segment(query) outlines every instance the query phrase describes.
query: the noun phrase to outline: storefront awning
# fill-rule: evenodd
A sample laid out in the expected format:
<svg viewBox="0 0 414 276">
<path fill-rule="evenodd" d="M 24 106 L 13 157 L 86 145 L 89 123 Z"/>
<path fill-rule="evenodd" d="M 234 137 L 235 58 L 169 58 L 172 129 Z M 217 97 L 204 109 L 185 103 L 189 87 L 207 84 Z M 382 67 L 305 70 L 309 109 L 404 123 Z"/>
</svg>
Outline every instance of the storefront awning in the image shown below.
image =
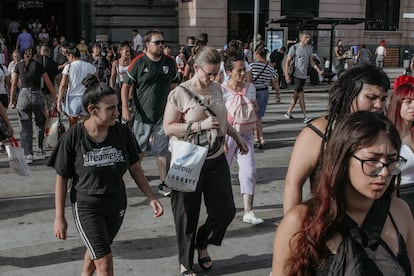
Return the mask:
<svg viewBox="0 0 414 276">
<path fill-rule="evenodd" d="M 299 27 L 298 28 L 309 26 L 328 25 L 334 26 L 344 24 L 348 25 L 352 25 L 369 22 L 371 21 L 375 21 L 375 19 L 369 18 L 340 18 L 318 17 L 306 17 L 298 15 L 299 16 L 289 15 L 291 16 L 286 16 L 279 19 L 273 19 L 268 22 L 271 23 L 277 23 L 282 25 L 295 24 Z"/>
</svg>

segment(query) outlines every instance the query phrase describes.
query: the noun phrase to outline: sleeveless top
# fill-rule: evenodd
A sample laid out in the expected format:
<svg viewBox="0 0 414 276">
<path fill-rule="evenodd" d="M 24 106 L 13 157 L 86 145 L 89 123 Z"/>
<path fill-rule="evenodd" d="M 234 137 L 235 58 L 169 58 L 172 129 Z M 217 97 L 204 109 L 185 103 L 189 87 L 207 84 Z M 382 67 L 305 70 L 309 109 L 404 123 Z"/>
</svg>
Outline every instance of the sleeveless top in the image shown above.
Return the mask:
<svg viewBox="0 0 414 276">
<path fill-rule="evenodd" d="M 312 194 L 316 189 L 317 187 L 316 184 L 317 184 L 315 180 L 316 175 L 320 168 L 320 159 L 319 157 L 317 165 L 313 171 L 311 173 L 309 177 L 309 180 Z M 324 138 L 324 133 L 313 125 L 312 124 L 308 124 L 305 126 L 309 128 L 314 132 L 323 140 Z"/>
<path fill-rule="evenodd" d="M 385 275 L 402 276 L 411 275 L 411 267 L 405 243 L 389 210 L 391 200 L 390 196 L 384 196 L 374 202 L 360 228 L 353 219 L 346 215 L 341 227 L 344 238 L 339 247 L 336 254 L 331 254 L 327 257 L 325 265 L 317 271 L 315 275 L 342 275 L 346 276 L 379 275 Z M 398 235 L 398 242 L 399 248 L 396 257 L 390 248 L 381 237 L 382 229 L 388 215 Z"/>
<path fill-rule="evenodd" d="M 118 63 L 117 72 L 116 82 L 117 84 L 121 84 L 123 83 L 128 71 L 128 66 L 130 65 L 125 66 L 121 65 L 118 60 L 117 65 Z"/>
<path fill-rule="evenodd" d="M 402 172 L 401 173 L 401 182 L 400 184 L 401 186 L 414 183 L 414 153 L 410 146 L 406 144 L 402 144 L 400 151 L 400 155 L 407 159 L 407 162 Z"/>
</svg>

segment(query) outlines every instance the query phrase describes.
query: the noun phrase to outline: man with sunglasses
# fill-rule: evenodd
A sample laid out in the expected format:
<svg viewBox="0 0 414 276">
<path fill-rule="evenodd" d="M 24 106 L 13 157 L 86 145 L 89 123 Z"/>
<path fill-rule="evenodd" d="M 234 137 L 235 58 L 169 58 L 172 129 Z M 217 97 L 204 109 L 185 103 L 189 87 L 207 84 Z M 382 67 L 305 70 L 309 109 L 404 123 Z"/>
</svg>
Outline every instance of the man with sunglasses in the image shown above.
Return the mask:
<svg viewBox="0 0 414 276">
<path fill-rule="evenodd" d="M 159 171 L 160 178 L 159 193 L 167 197 L 171 193 L 171 189 L 165 185 L 164 180 L 166 177 L 169 153 L 168 148 L 169 137 L 165 135 L 162 125 L 162 119 L 169 91 L 173 88 L 172 84 L 177 78 L 177 70 L 175 61 L 172 57 L 164 55 L 164 40 L 163 33 L 157 30 L 152 30 L 147 33 L 143 39 L 146 51 L 133 59 L 129 65 L 127 75 L 121 89 L 122 111 L 122 117 L 123 121 L 128 121 L 132 120 L 131 112 L 134 117 L 132 128 L 140 148 L 144 152 L 157 156 L 157 164 Z M 130 99 L 129 97 L 129 90 L 131 85 L 135 85 L 135 91 Z"/>
</svg>

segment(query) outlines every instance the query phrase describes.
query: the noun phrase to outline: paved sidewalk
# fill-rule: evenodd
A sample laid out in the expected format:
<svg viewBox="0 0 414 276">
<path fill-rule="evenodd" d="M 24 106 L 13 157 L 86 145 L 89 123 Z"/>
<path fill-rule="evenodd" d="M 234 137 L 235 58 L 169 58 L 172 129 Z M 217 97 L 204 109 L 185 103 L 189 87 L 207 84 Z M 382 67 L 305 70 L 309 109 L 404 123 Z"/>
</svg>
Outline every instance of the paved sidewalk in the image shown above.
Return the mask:
<svg viewBox="0 0 414 276">
<path fill-rule="evenodd" d="M 57 241 L 53 234 L 54 202 L 54 184 L 55 174 L 53 170 L 44 166 L 45 159 L 37 157 L 31 167 L 32 171 L 29 177 L 22 177 L 10 172 L 5 155 L 0 157 L 0 172 L 1 176 L 0 195 L 0 276 L 27 276 L 32 275 L 51 276 L 60 275 L 65 276 L 80 275 L 84 248 L 74 227 L 70 206 L 66 210 L 69 238 L 65 241 Z M 268 109 L 264 118 L 264 130 L 267 143 L 265 149 L 256 151 L 257 175 L 257 187 L 255 199 L 255 213 L 266 221 L 261 225 L 251 225 L 242 222 L 243 207 L 237 177 L 237 166 L 233 164 L 232 171 L 233 189 L 237 211 L 236 216 L 229 228 L 221 247 L 210 246 L 209 251 L 214 263 L 214 269 L 205 273 L 195 264 L 198 275 L 238 275 L 243 276 L 268 275 L 271 267 L 274 232 L 282 216 L 282 196 L 284 179 L 292 146 L 300 130 L 304 126 L 299 107 L 295 107 L 294 114 L 297 118 L 293 120 L 286 120 L 283 116 L 291 97 L 291 89 L 282 90 L 282 104 L 274 104 L 274 93 L 270 96 Z M 115 275 L 138 276 L 178 275 L 177 248 L 173 221 L 169 198 L 160 198 L 165 208 L 165 215 L 158 219 L 154 219 L 147 201 L 132 182 L 130 176 L 125 176 L 128 198 L 128 207 L 123 225 L 113 244 Z M 325 113 L 327 100 L 326 86 L 318 86 L 316 92 L 307 94 L 306 101 L 309 114 L 316 117 Z M 146 157 L 142 163 L 153 190 L 157 192 L 158 182 L 156 160 L 152 157 Z M 14 111 L 9 111 L 14 127 L 18 129 L 17 117 Z M 200 221 L 205 220 L 205 210 L 202 209 Z"/>
</svg>

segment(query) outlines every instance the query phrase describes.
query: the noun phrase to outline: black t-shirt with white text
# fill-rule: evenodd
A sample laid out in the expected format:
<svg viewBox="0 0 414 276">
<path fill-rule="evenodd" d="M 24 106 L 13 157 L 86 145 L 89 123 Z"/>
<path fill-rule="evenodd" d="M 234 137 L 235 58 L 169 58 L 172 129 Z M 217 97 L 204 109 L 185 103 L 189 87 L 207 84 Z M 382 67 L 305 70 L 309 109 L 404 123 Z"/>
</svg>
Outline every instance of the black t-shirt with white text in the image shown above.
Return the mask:
<svg viewBox="0 0 414 276">
<path fill-rule="evenodd" d="M 141 152 L 133 134 L 127 126 L 117 123 L 113 126 L 109 127 L 107 136 L 102 143 L 96 143 L 86 132 L 83 123 L 73 127 L 64 134 L 53 151 L 47 165 L 55 168 L 58 175 L 68 179 L 73 178 L 72 185 L 78 194 L 91 195 L 104 195 L 122 192 L 125 190 L 124 183 L 122 178 L 129 166 L 135 163 L 139 160 L 138 154 Z"/>
</svg>

